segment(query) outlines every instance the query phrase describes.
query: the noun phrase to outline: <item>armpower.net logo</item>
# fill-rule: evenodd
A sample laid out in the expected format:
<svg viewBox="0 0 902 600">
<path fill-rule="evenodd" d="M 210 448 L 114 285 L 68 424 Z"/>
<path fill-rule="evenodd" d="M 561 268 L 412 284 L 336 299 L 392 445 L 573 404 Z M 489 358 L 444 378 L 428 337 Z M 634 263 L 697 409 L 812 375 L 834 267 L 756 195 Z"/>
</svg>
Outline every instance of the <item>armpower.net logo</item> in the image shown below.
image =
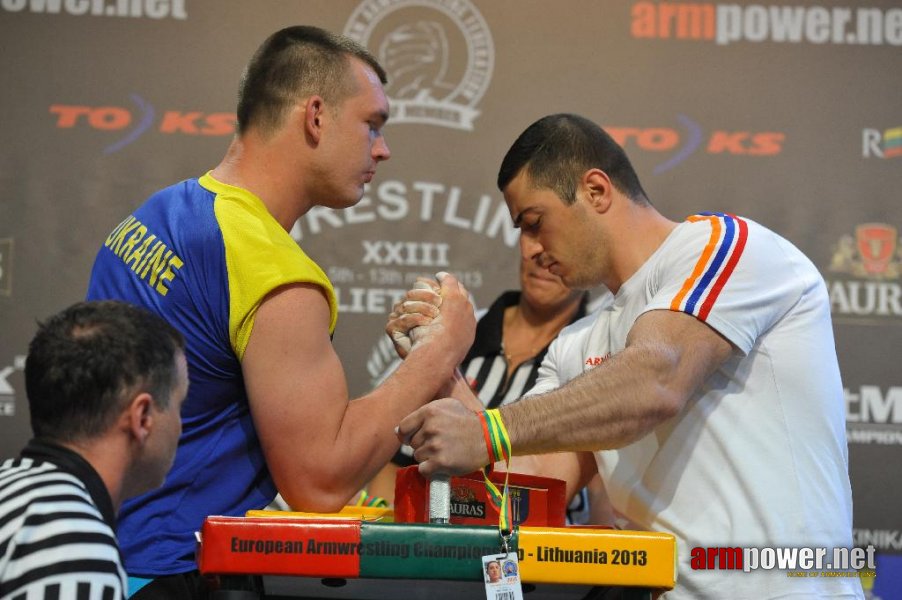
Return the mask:
<svg viewBox="0 0 902 600">
<path fill-rule="evenodd" d="M 865 548 L 780 547 L 695 547 L 690 550 L 689 567 L 694 570 L 740 570 L 746 572 L 761 570 L 776 570 L 787 571 L 787 576 L 859 577 L 863 573 L 872 574 L 876 568 L 875 547 L 871 545 Z"/>
<path fill-rule="evenodd" d="M 662 2 L 641 1 L 632 3 L 630 32 L 633 37 L 639 39 L 683 40 L 711 42 L 721 45 L 740 43 L 776 43 L 785 44 L 902 46 L 902 8 L 841 7 L 728 3 Z"/>
<path fill-rule="evenodd" d="M 0 0 L 0 10 L 12 13 L 26 13 L 48 15 L 65 15 L 81 17 L 124 18 L 152 19 L 157 20 L 170 18 L 185 21 L 188 17 L 185 5 L 187 0 Z"/>
</svg>

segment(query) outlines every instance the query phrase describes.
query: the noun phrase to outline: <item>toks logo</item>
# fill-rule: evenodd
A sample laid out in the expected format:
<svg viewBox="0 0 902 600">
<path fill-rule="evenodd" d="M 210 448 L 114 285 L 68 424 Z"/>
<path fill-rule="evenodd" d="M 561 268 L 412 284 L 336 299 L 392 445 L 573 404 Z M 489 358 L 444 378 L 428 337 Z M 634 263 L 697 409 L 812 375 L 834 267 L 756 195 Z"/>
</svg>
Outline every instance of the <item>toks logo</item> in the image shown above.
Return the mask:
<svg viewBox="0 0 902 600">
<path fill-rule="evenodd" d="M 862 157 L 867 158 L 875 157 L 887 159 L 897 157 L 902 157 L 902 127 L 894 127 L 881 132 L 877 129 L 867 128 L 862 131 Z"/>
<path fill-rule="evenodd" d="M 353 13 L 344 28 L 344 34 L 370 49 L 389 74 L 386 92 L 390 99 L 391 123 L 414 123 L 435 125 L 472 131 L 474 121 L 480 114 L 476 107 L 491 82 L 494 60 L 494 48 L 491 33 L 483 17 L 469 0 L 364 0 Z"/>
<path fill-rule="evenodd" d="M 827 280 L 833 315 L 860 317 L 902 317 L 902 287 L 898 282 L 902 269 L 902 253 L 896 227 L 881 223 L 869 223 L 856 226 L 855 235 L 843 235 L 835 246 L 829 272 L 850 275 L 849 279 Z"/>
<path fill-rule="evenodd" d="M 104 148 L 103 154 L 115 153 L 135 141 L 145 133 L 155 128 L 159 133 L 201 136 L 223 136 L 232 135 L 235 131 L 236 116 L 232 112 L 205 113 L 201 111 L 188 111 L 166 110 L 157 121 L 155 108 L 137 94 L 130 95 L 137 108 L 133 110 L 118 106 L 93 107 L 80 105 L 53 104 L 49 108 L 49 112 L 56 116 L 56 128 L 67 129 L 85 125 L 92 129 L 102 131 L 121 132 L 119 138 Z"/>
<path fill-rule="evenodd" d="M 605 126 L 605 130 L 623 147 L 635 146 L 650 152 L 675 152 L 670 158 L 655 167 L 653 171 L 655 175 L 668 171 L 682 162 L 702 147 L 709 154 L 727 154 L 743 156 L 772 156 L 781 153 L 786 134 L 778 132 L 762 132 L 714 130 L 707 138 L 701 126 L 681 113 L 677 118 L 685 133 L 684 137 L 677 129 L 666 127 L 643 128 L 616 126 Z"/>
</svg>

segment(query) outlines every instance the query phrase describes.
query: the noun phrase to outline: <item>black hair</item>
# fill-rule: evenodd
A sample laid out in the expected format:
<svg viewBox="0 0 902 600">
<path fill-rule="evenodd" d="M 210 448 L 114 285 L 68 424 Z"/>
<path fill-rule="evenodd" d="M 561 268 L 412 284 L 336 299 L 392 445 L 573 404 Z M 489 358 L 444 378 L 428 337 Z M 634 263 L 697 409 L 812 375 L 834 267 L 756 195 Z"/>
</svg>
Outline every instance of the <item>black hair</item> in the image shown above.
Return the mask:
<svg viewBox="0 0 902 600">
<path fill-rule="evenodd" d="M 62 441 L 72 441 L 92 438 L 106 431 L 131 398 L 140 391 L 150 392 L 158 409 L 166 409 L 177 380 L 176 356 L 186 348 L 183 336 L 162 318 L 144 309 L 119 301 L 80 302 L 42 322 L 30 344 L 25 369 L 26 390 L 31 414 L 31 425 L 35 436 Z"/>
<path fill-rule="evenodd" d="M 581 176 L 590 169 L 599 168 L 607 174 L 615 188 L 635 202 L 647 205 L 649 201 L 625 152 L 617 142 L 597 124 L 581 116 L 563 113 L 546 116 L 530 125 L 517 139 L 505 155 L 498 173 L 497 186 L 502 191 L 524 168 L 532 186 L 551 189 L 567 204 L 572 204 L 576 199 L 576 186 Z"/>
<path fill-rule="evenodd" d="M 266 133 L 274 131 L 279 125 L 288 109 L 302 98 L 315 94 L 322 96 L 327 102 L 339 103 L 355 91 L 354 83 L 350 76 L 350 57 L 356 57 L 372 68 L 384 85 L 388 76 L 373 55 L 357 42 L 345 36 L 337 35 L 313 26 L 293 26 L 279 30 L 267 38 L 255 53 L 244 72 L 240 85 L 237 112 L 237 129 L 240 134 L 253 126 Z"/>
</svg>

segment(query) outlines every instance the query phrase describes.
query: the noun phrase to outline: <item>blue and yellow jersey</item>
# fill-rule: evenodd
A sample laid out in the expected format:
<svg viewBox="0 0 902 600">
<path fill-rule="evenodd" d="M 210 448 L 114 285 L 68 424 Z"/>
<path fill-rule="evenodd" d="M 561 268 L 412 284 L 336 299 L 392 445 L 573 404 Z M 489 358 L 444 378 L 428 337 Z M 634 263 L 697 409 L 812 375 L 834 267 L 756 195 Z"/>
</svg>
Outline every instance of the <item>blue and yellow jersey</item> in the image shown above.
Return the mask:
<svg viewBox="0 0 902 600">
<path fill-rule="evenodd" d="M 337 320 L 337 300 L 332 286 L 324 272 L 301 249 L 271 215 L 259 198 L 246 190 L 218 182 L 209 173 L 197 179 L 186 180 L 156 193 L 111 232 L 95 259 L 87 294 L 88 299 L 120 299 L 148 308 L 171 322 L 186 338 L 190 385 L 182 410 L 183 431 L 173 468 L 162 487 L 124 503 L 120 513 L 118 533 L 129 575 L 155 576 L 194 570 L 195 533 L 207 515 L 243 515 L 246 510 L 264 507 L 276 494 L 252 421 L 240 367 L 260 302 L 276 288 L 296 282 L 320 285 L 331 308 L 330 334 Z"/>
</svg>

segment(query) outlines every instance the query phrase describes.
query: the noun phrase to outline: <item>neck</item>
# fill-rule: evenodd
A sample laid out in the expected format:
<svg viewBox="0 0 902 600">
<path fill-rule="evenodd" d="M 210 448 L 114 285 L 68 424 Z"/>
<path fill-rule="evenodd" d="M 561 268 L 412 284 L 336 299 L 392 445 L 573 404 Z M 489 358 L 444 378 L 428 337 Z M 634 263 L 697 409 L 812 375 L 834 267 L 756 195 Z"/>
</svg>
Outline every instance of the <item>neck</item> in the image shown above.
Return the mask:
<svg viewBox="0 0 902 600">
<path fill-rule="evenodd" d="M 575 293 L 565 301 L 555 306 L 539 307 L 533 306 L 525 302 L 522 295 L 519 303 L 505 310 L 502 332 L 504 353 L 511 369 L 524 360 L 535 356 L 556 337 L 559 332 L 570 322 L 577 311 L 582 297 L 582 293 Z"/>
<path fill-rule="evenodd" d="M 608 230 L 611 250 L 614 254 L 611 271 L 602 282 L 615 295 L 619 289 L 655 252 L 678 224 L 666 218 L 650 205 L 638 205 L 625 197 L 620 205 L 619 215 Z"/>
<path fill-rule="evenodd" d="M 277 133 L 270 139 L 264 139 L 252 131 L 242 136 L 236 136 L 231 143 L 225 157 L 212 171 L 212 176 L 220 182 L 245 189 L 257 196 L 277 221 L 286 231 L 290 231 L 296 221 L 312 207 L 301 200 L 307 197 L 300 175 L 306 171 L 299 161 L 286 160 L 285 156 L 290 156 L 284 133 Z"/>
<path fill-rule="evenodd" d="M 117 513 L 122 502 L 125 485 L 124 475 L 127 471 L 129 451 L 114 436 L 105 436 L 87 443 L 79 442 L 61 443 L 66 447 L 82 456 L 99 475 L 110 496 L 114 509 Z"/>
<path fill-rule="evenodd" d="M 553 332 L 552 337 L 572 320 L 578 309 L 582 298 L 582 292 L 575 292 L 560 304 L 549 306 L 542 306 L 532 305 L 526 302 L 521 292 L 519 303 L 513 309 L 511 319 L 518 325 L 525 326 L 537 332 Z"/>
</svg>

